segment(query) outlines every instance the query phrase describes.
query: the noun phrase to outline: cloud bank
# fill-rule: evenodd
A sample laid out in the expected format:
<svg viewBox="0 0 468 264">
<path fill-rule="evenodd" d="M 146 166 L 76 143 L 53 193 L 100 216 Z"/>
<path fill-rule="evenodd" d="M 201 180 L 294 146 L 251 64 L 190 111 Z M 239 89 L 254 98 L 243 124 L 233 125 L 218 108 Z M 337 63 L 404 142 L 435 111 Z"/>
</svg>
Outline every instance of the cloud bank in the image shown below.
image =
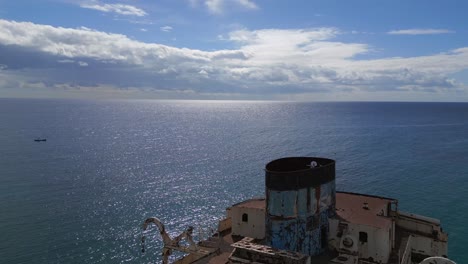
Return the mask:
<svg viewBox="0 0 468 264">
<path fill-rule="evenodd" d="M 176 96 L 208 97 L 212 95 L 229 98 L 235 96 L 246 98 L 258 96 L 266 98 L 300 98 L 305 95 L 312 96 L 316 94 L 329 95 L 336 94 L 349 95 L 366 93 L 393 92 L 431 93 L 443 91 L 464 91 L 467 87 L 450 78 L 451 74 L 468 69 L 468 47 L 426 56 L 403 58 L 387 58 L 361 61 L 357 56 L 368 52 L 372 48 L 365 44 L 335 41 L 341 32 L 335 28 L 238 30 L 227 33 L 222 39 L 231 43 L 237 48 L 228 50 L 205 51 L 137 41 L 124 35 L 102 32 L 86 28 L 66 28 L 23 22 L 0 20 L 0 78 L 0 90 L 15 87 L 37 89 L 44 87 L 54 90 L 73 90 L 100 91 L 104 89 L 118 91 L 141 91 Z"/>
<path fill-rule="evenodd" d="M 447 34 L 454 33 L 456 32 L 451 30 L 445 29 L 406 29 L 402 30 L 394 30 L 387 32 L 387 34 L 396 35 L 428 35 L 443 34 Z"/>
</svg>

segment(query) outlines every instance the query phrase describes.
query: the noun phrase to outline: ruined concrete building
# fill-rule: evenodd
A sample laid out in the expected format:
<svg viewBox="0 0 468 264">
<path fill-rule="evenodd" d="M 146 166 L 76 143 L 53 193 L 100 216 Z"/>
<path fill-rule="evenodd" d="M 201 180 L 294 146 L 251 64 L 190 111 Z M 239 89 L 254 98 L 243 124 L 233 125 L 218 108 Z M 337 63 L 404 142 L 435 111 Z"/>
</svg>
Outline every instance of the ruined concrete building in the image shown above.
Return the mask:
<svg viewBox="0 0 468 264">
<path fill-rule="evenodd" d="M 398 210 L 398 201 L 395 199 L 364 194 L 335 191 L 335 160 L 312 157 L 291 157 L 275 160 L 267 164 L 265 170 L 266 197 L 244 201 L 227 208 L 226 218 L 220 221 L 216 235 L 207 240 L 199 242 L 197 246 L 188 248 L 175 243 L 165 243 L 165 248 L 184 251 L 190 253 L 175 263 L 299 263 L 368 264 L 455 263 L 447 259 L 448 235 L 443 232 L 439 220 L 404 212 Z"/>
</svg>

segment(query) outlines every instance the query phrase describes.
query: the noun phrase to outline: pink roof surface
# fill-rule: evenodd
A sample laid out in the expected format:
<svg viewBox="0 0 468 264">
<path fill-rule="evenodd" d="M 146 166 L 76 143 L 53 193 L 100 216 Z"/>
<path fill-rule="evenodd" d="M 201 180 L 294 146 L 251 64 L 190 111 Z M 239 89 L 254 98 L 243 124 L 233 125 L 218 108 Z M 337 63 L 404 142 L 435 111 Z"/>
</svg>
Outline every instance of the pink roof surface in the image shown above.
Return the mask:
<svg viewBox="0 0 468 264">
<path fill-rule="evenodd" d="M 387 215 L 389 203 L 397 200 L 386 198 L 354 193 L 336 192 L 336 212 L 339 217 L 350 223 L 371 226 L 379 228 L 388 228 L 392 223 L 392 219 L 383 215 Z"/>
</svg>

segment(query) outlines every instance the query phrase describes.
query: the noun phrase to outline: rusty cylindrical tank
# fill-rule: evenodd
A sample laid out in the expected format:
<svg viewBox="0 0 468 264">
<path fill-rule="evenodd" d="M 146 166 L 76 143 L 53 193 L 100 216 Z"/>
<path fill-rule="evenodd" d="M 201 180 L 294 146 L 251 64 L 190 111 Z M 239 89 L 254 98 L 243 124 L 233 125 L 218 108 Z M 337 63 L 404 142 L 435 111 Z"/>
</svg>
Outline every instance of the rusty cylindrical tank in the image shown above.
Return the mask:
<svg viewBox="0 0 468 264">
<path fill-rule="evenodd" d="M 272 161 L 265 166 L 266 174 L 265 178 L 266 186 L 266 240 L 269 245 L 275 248 L 299 252 L 311 256 L 320 255 L 326 250 L 328 242 L 328 218 L 335 214 L 335 161 L 330 159 L 313 157 L 289 157 Z"/>
</svg>

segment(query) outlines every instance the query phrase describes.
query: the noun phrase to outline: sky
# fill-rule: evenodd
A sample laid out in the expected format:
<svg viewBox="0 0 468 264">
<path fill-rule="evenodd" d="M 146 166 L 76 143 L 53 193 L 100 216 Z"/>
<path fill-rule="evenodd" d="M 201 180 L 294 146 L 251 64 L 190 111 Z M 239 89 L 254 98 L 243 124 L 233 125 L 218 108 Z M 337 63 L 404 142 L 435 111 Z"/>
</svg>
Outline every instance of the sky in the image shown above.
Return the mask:
<svg viewBox="0 0 468 264">
<path fill-rule="evenodd" d="M 302 1 L 264 0 L 12 0 L 0 0 L 0 97 L 41 98 L 86 98 L 259 100 L 320 101 L 445 101 L 468 102 L 468 1 L 439 0 L 306 0 Z"/>
</svg>

